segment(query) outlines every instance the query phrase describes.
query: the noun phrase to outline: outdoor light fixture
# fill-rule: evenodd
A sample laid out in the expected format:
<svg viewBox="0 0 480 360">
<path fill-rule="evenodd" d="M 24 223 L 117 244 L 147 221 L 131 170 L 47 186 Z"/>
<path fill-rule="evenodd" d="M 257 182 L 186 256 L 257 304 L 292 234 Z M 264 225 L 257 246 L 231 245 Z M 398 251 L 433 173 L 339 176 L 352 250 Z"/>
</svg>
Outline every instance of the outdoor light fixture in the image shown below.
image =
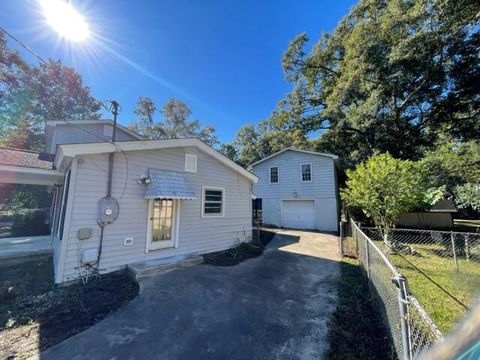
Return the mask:
<svg viewBox="0 0 480 360">
<path fill-rule="evenodd" d="M 71 41 L 84 41 L 89 37 L 90 33 L 88 24 L 84 18 L 73 6 L 62 0 L 38 0 L 41 6 L 48 23 L 61 37 Z"/>
</svg>

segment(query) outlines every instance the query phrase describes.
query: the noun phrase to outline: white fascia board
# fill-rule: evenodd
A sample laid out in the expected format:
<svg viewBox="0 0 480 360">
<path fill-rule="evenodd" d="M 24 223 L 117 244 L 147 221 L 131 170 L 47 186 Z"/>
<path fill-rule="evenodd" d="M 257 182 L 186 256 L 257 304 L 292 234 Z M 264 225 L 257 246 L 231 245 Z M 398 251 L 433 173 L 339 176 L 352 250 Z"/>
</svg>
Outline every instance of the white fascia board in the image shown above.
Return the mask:
<svg viewBox="0 0 480 360">
<path fill-rule="evenodd" d="M 255 166 L 263 162 L 281 154 L 287 151 L 291 151 L 309 154 L 314 155 L 322 156 L 330 158 L 334 160 L 335 160 L 339 159 L 337 155 L 316 152 L 304 150 L 292 148 L 287 148 L 282 150 L 264 158 L 250 165 L 249 164 L 249 168 L 253 168 L 253 166 Z"/>
<path fill-rule="evenodd" d="M 59 176 L 63 177 L 64 174 L 58 171 L 51 169 L 36 168 L 30 167 L 19 166 L 11 165 L 1 165 L 0 163 L 0 171 L 13 172 L 29 174 L 49 175 L 52 176 Z"/>
<path fill-rule="evenodd" d="M 187 138 L 183 139 L 148 140 L 136 141 L 129 141 L 110 143 L 112 142 L 77 144 L 72 144 L 58 145 L 58 150 L 55 159 L 55 166 L 59 168 L 66 157 L 74 157 L 78 155 L 86 155 L 108 153 L 120 151 L 128 151 L 149 150 L 170 148 L 179 147 L 195 147 L 211 156 L 230 168 L 236 171 L 254 183 L 258 182 L 258 177 L 234 162 L 222 154 L 200 140 L 196 138 Z"/>
</svg>

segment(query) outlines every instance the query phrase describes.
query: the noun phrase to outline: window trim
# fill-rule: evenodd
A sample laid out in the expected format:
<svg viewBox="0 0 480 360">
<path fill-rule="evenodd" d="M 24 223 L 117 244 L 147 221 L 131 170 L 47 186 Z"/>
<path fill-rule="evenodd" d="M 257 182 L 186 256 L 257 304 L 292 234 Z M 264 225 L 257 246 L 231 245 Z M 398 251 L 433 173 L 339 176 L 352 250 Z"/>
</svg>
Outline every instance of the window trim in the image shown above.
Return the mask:
<svg viewBox="0 0 480 360">
<path fill-rule="evenodd" d="M 280 175 L 279 166 L 270 166 L 269 169 L 269 184 L 279 184 L 280 182 Z M 272 182 L 271 171 L 272 168 L 277 168 L 277 182 Z"/>
<path fill-rule="evenodd" d="M 201 212 L 201 217 L 204 218 L 217 218 L 224 217 L 225 215 L 225 207 L 226 203 L 225 198 L 225 188 L 210 186 L 202 186 L 202 191 Z M 221 191 L 222 193 L 222 201 L 221 203 L 222 207 L 222 212 L 219 214 L 206 214 L 205 211 L 205 199 L 206 191 L 208 190 L 212 190 Z"/>
<path fill-rule="evenodd" d="M 185 153 L 185 166 L 184 168 L 186 172 L 197 173 L 198 163 L 198 158 L 196 154 Z M 190 170 L 187 168 L 188 158 L 193 158 L 195 163 L 194 170 Z"/>
<path fill-rule="evenodd" d="M 69 169 L 66 173 L 63 188 L 62 200 L 61 205 L 58 223 L 57 232 L 57 237 L 61 242 L 63 239 L 64 231 L 68 200 L 69 190 L 70 192 L 71 173 L 71 169 Z"/>
<path fill-rule="evenodd" d="M 301 163 L 300 166 L 300 181 L 304 183 L 312 182 L 313 178 L 313 173 L 312 168 L 313 170 L 312 163 Z M 309 165 L 310 169 L 310 180 L 303 180 L 303 165 Z"/>
</svg>

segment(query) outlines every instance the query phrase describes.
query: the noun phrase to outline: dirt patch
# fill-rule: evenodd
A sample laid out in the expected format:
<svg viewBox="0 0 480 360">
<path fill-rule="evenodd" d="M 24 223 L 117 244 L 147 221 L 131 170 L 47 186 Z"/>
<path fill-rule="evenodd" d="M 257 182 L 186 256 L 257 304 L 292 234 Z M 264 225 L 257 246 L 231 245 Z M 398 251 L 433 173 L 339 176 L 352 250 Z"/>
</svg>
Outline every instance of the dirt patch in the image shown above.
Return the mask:
<svg viewBox="0 0 480 360">
<path fill-rule="evenodd" d="M 51 256 L 25 262 L 0 266 L 0 359 L 24 359 L 44 350 L 89 327 L 132 300 L 138 294 L 138 286 L 125 271 L 117 272 L 90 279 L 87 284 L 79 283 L 66 287 L 58 287 L 53 284 L 53 266 Z"/>
<path fill-rule="evenodd" d="M 241 243 L 237 246 L 231 249 L 207 254 L 204 255 L 204 263 L 217 266 L 231 266 L 242 262 L 250 258 L 256 257 L 262 254 L 264 249 L 272 239 L 276 233 L 262 230 L 258 239 L 254 238 L 251 242 L 247 242 Z"/>
<path fill-rule="evenodd" d="M 326 355 L 327 359 L 349 360 L 364 359 L 379 360 L 396 359 L 392 344 L 382 320 L 381 315 L 374 305 L 369 295 L 368 285 L 363 271 L 354 259 L 345 259 L 341 264 L 337 293 L 338 297 L 337 308 L 329 323 L 329 332 L 330 348 Z"/>
</svg>

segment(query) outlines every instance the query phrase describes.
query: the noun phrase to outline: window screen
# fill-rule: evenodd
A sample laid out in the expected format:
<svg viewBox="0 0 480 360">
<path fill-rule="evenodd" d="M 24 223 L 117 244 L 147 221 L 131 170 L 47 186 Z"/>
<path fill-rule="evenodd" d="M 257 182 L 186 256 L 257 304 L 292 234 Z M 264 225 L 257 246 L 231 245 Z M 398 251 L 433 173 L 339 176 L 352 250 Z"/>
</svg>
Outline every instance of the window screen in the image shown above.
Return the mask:
<svg viewBox="0 0 480 360">
<path fill-rule="evenodd" d="M 215 215 L 219 216 L 223 215 L 224 190 L 220 189 L 204 188 L 203 211 L 204 216 L 215 216 Z"/>
<path fill-rule="evenodd" d="M 270 170 L 270 183 L 277 183 L 279 182 L 279 178 L 278 167 L 271 167 Z"/>
<path fill-rule="evenodd" d="M 309 164 L 303 164 L 301 165 L 301 169 L 302 175 L 301 173 L 302 179 L 302 181 L 311 181 L 311 165 Z"/>
</svg>

